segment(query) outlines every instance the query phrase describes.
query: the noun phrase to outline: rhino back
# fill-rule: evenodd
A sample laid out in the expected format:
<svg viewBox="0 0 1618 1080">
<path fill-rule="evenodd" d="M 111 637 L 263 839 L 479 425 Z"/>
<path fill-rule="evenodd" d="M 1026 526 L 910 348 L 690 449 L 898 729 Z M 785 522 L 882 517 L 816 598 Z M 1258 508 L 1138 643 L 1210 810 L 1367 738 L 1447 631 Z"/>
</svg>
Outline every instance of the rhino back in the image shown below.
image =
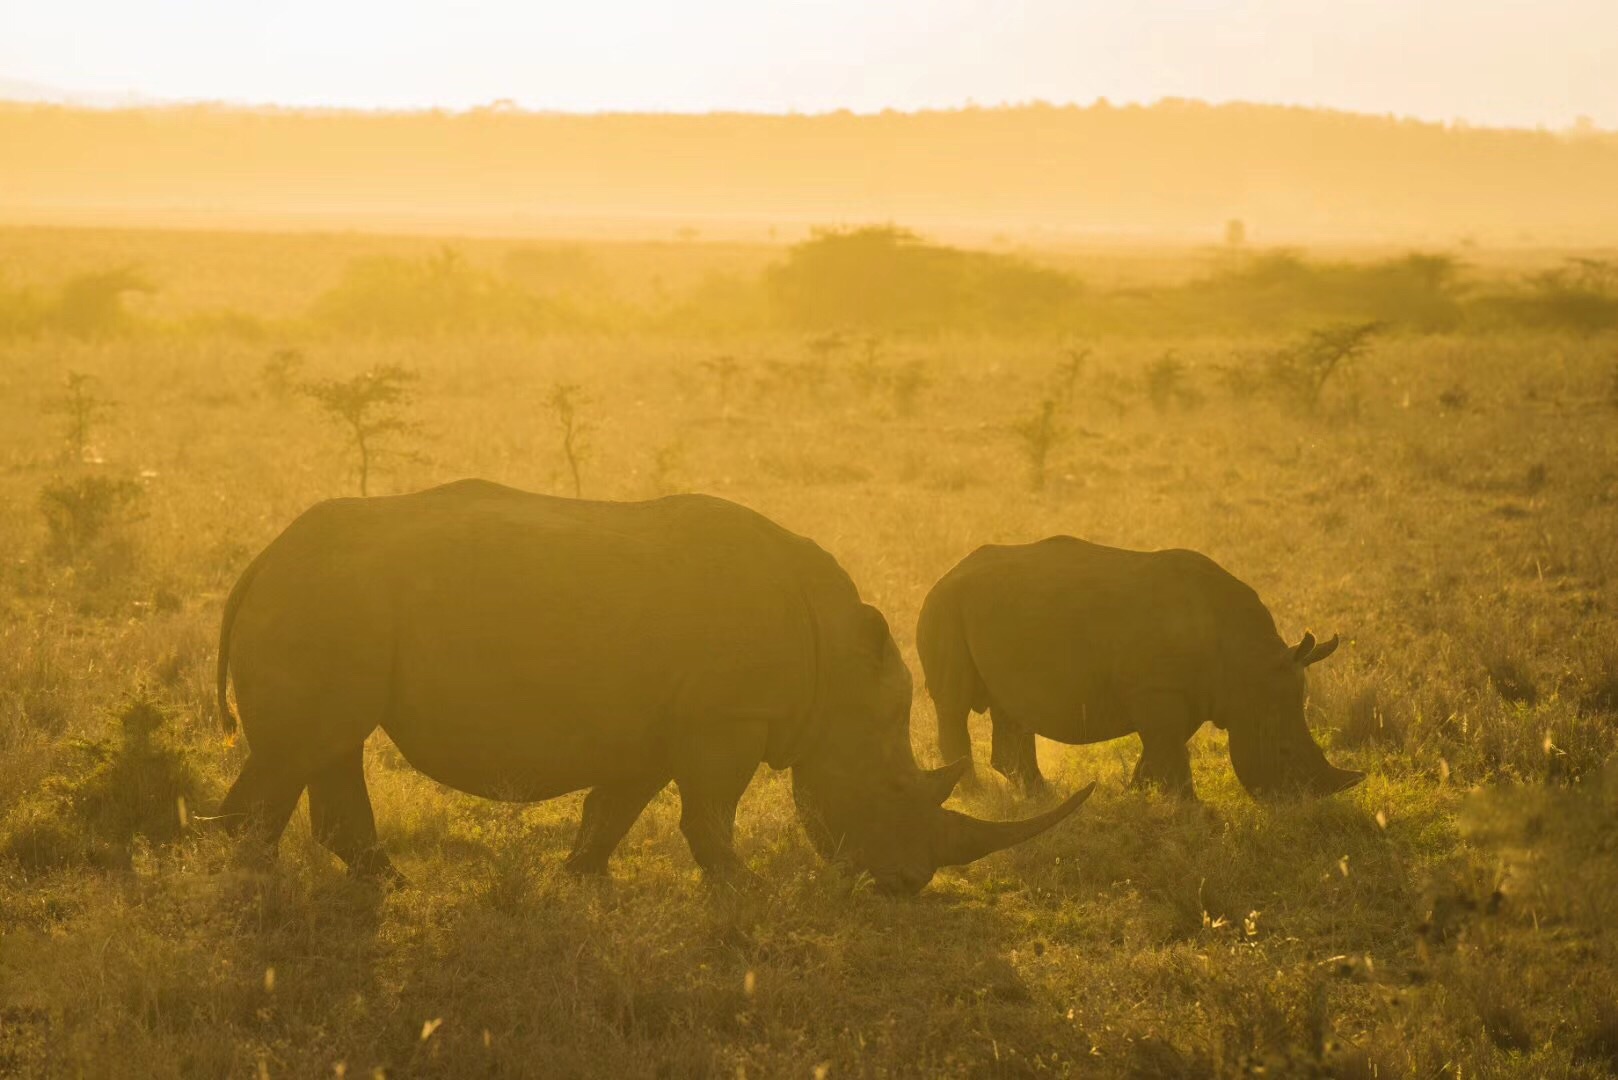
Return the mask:
<svg viewBox="0 0 1618 1080">
<path fill-rule="evenodd" d="M 310 697 L 337 688 L 370 687 L 379 721 L 419 769 L 471 791 L 521 775 L 539 798 L 643 767 L 670 737 L 700 735 L 703 725 L 763 720 L 789 734 L 804 723 L 816 692 L 811 631 L 799 579 L 804 543 L 750 511 L 715 498 L 677 497 L 643 503 L 600 503 L 533 495 L 477 481 L 411 495 L 327 503 L 312 509 L 278 539 L 242 607 L 233 653 L 243 705 L 261 688 L 273 700 L 276 681 L 299 683 L 282 698 Z"/>
</svg>

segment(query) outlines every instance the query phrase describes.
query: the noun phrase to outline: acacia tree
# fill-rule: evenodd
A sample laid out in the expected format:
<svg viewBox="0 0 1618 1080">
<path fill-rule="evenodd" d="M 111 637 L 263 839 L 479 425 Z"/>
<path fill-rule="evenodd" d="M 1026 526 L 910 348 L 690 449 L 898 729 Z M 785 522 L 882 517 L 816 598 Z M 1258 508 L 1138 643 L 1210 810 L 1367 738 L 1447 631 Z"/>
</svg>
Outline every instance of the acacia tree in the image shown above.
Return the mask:
<svg viewBox="0 0 1618 1080">
<path fill-rule="evenodd" d="M 318 404 L 332 419 L 345 427 L 358 456 L 360 495 L 368 496 L 368 480 L 375 461 L 381 455 L 409 456 L 409 452 L 385 444 L 388 437 L 405 435 L 418 431 L 418 425 L 400 414 L 413 398 L 412 387 L 419 377 L 417 373 L 399 365 L 384 365 L 345 379 L 321 379 L 303 383 L 300 390 Z"/>
<path fill-rule="evenodd" d="M 1313 330 L 1299 343 L 1271 354 L 1268 363 L 1270 379 L 1306 411 L 1318 410 L 1328 382 L 1371 348 L 1374 337 L 1384 331 L 1384 324 L 1378 321 L 1329 325 Z"/>
</svg>

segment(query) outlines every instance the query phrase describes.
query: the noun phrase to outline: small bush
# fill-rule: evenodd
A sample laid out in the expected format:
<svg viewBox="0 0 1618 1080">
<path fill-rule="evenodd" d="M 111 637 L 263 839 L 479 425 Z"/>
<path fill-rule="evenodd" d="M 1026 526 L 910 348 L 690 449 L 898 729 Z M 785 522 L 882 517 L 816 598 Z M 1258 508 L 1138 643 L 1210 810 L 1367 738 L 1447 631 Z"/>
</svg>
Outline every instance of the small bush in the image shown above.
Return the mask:
<svg viewBox="0 0 1618 1080">
<path fill-rule="evenodd" d="M 1058 364 L 1053 376 L 1053 394 L 1057 401 L 1065 408 L 1071 407 L 1075 399 L 1077 388 L 1083 377 L 1092 353 L 1091 349 L 1087 347 L 1072 346 L 1067 349 L 1065 358 Z"/>
<path fill-rule="evenodd" d="M 382 335 L 410 335 L 507 329 L 537 330 L 555 325 L 562 315 L 557 308 L 509 280 L 474 269 L 454 249 L 446 246 L 424 260 L 380 257 L 353 262 L 337 286 L 317 299 L 312 313 L 316 321 L 336 331 Z"/>
<path fill-rule="evenodd" d="M 266 392 L 277 401 L 285 401 L 300 387 L 298 379 L 304 363 L 304 358 L 300 350 L 293 348 L 282 348 L 274 351 L 260 368 L 259 377 Z"/>
<path fill-rule="evenodd" d="M 78 372 L 69 372 L 66 377 L 64 394 L 45 403 L 47 411 L 63 416 L 68 420 L 64 438 L 73 460 L 83 462 L 100 456 L 93 451 L 91 440 L 95 426 L 113 406 L 113 402 L 96 395 L 97 380 L 94 376 Z"/>
<path fill-rule="evenodd" d="M 19 336 L 36 332 L 40 327 L 43 320 L 43 306 L 38 298 L 32 291 L 25 288 L 12 288 L 0 281 L 0 338 Z"/>
<path fill-rule="evenodd" d="M 1618 327 L 1618 262 L 1589 258 L 1569 258 L 1564 266 L 1538 274 L 1528 279 L 1526 291 L 1493 298 L 1492 307 L 1511 320 L 1528 326 L 1564 329 L 1587 334 L 1597 333 Z"/>
<path fill-rule="evenodd" d="M 1057 415 L 1057 405 L 1053 398 L 1045 398 L 1033 414 L 1012 426 L 1013 433 L 1018 436 L 1029 467 L 1031 488 L 1036 491 L 1043 490 L 1046 482 L 1049 457 L 1052 451 L 1067 438 L 1068 432 Z"/>
<path fill-rule="evenodd" d="M 909 417 L 915 414 L 920 396 L 933 382 L 922 361 L 912 360 L 890 369 L 886 372 L 882 381 L 897 414 L 903 417 Z"/>
<path fill-rule="evenodd" d="M 725 354 L 703 362 L 699 365 L 713 376 L 721 417 L 729 419 L 732 394 L 732 390 L 742 369 L 741 365 L 734 355 Z"/>
<path fill-rule="evenodd" d="M 1080 291 L 1076 282 L 1065 274 L 1007 256 L 968 251 L 927 242 L 908 230 L 892 226 L 874 226 L 849 230 L 823 229 L 790 250 L 786 260 L 767 271 L 766 286 L 776 309 L 791 323 L 805 327 L 910 330 L 934 330 L 944 328 L 1011 329 L 1050 325 L 1060 320 Z"/>
<path fill-rule="evenodd" d="M 0 852 L 36 872 L 80 863 L 108 867 L 126 864 L 133 845 L 140 840 L 157 847 L 174 842 L 186 828 L 187 807 L 196 805 L 202 790 L 201 774 L 187 751 L 171 739 L 172 717 L 167 709 L 140 687 L 121 705 L 114 734 L 95 740 L 75 740 L 67 745 L 74 763 L 69 773 L 51 776 L 36 795 L 11 811 L 0 838 Z"/>
<path fill-rule="evenodd" d="M 45 518 L 48 534 L 46 554 L 58 563 L 71 564 L 80 562 L 98 545 L 104 543 L 123 525 L 131 522 L 131 510 L 139 501 L 143 489 L 135 481 L 96 474 L 85 474 L 72 479 L 56 479 L 45 485 L 40 494 L 40 509 Z"/>
<path fill-rule="evenodd" d="M 151 293 L 156 291 L 154 285 L 134 267 L 123 267 L 118 269 L 80 274 L 65 282 L 45 318 L 49 325 L 79 337 L 99 337 L 124 329 L 130 316 L 124 306 L 124 298 L 131 293 Z"/>
<path fill-rule="evenodd" d="M 1148 366 L 1145 373 L 1145 382 L 1147 395 L 1154 409 L 1160 413 L 1166 412 L 1172 404 L 1183 398 L 1186 392 L 1184 384 L 1186 366 L 1171 350 L 1161 355 Z"/>
</svg>

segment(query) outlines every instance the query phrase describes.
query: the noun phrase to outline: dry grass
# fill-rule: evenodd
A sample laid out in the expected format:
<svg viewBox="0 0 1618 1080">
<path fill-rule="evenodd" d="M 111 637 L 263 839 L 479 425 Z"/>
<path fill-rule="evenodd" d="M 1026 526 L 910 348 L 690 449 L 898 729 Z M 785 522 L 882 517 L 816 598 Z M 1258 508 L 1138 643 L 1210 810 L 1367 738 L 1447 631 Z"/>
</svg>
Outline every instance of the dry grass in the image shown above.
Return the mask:
<svg viewBox="0 0 1618 1080">
<path fill-rule="evenodd" d="M 1069 343 L 973 337 L 882 341 L 882 372 L 925 374 L 885 393 L 863 348 L 829 349 L 793 335 L 516 334 L 381 339 L 296 330 L 271 341 L 205 329 L 0 342 L 0 828 L 13 837 L 49 778 L 73 775 L 76 740 L 106 739 L 131 691 L 143 685 L 211 802 L 244 754 L 218 732 L 209 695 L 212 637 L 223 593 L 250 556 L 301 509 L 354 483 L 341 436 L 305 403 L 270 391 L 259 374 L 278 349 L 298 348 L 310 379 L 399 365 L 418 373 L 419 454 L 387 461 L 372 490 L 404 490 L 467 474 L 558 493 L 574 486 L 547 398 L 556 384 L 578 384 L 591 437 L 579 480 L 586 496 L 636 499 L 676 487 L 724 494 L 822 542 L 889 617 L 909 658 L 915 614 L 929 585 L 974 545 L 1068 532 L 1123 546 L 1200 548 L 1258 588 L 1286 633 L 1342 631 L 1346 647 L 1317 673 L 1310 715 L 1337 759 L 1372 775 L 1347 797 L 1277 809 L 1253 805 L 1235 785 L 1217 732 L 1196 738 L 1197 807 L 1124 791 L 1134 745 L 1042 749 L 1059 789 L 1099 776 L 1102 789 L 1069 828 L 939 880 L 918 901 L 888 901 L 818 862 L 794 825 L 785 778 L 761 773 L 740 813 L 740 849 L 762 883 L 738 895 L 699 884 L 665 794 L 628 836 L 609 886 L 574 883 L 560 871 L 578 799 L 525 808 L 491 804 L 436 788 L 377 740 L 368 767 L 384 840 L 415 887 L 383 896 L 349 883 L 297 818 L 271 874 L 234 870 L 219 839 L 191 828 L 172 844 L 134 838 L 119 865 L 0 863 L 0 1075 L 330 1075 L 534 1075 L 1227 1075 L 1605 1076 L 1616 1068 L 1613 785 L 1599 770 L 1618 742 L 1612 687 L 1618 588 L 1618 444 L 1610 436 L 1611 338 L 1387 334 L 1306 413 L 1229 389 L 1218 369 L 1286 342 L 1136 336 L 1091 341 L 1036 493 L 1014 426 L 1051 393 Z M 46 279 L 117 257 L 174 286 L 150 299 L 180 320 L 184 298 L 281 317 L 306 308 L 352 256 L 403 247 L 404 241 L 25 233 L 17 243 Z M 63 471 L 61 418 L 42 409 L 70 370 L 92 374 L 117 406 L 97 430 L 102 465 L 71 466 L 140 484 L 139 511 L 102 524 L 111 562 L 52 554 L 38 493 Z M 1144 372 L 1170 349 L 1179 362 L 1172 409 L 1154 409 Z M 921 756 L 933 755 L 930 708 L 918 697 L 914 726 Z M 209 253 L 205 278 L 184 275 L 186 243 Z M 1001 815 L 1021 809 L 998 790 L 976 808 Z M 705 361 L 730 359 L 722 394 Z M 683 265 L 669 280 L 700 283 L 701 265 Z M 662 273 L 652 253 L 624 275 Z"/>
</svg>

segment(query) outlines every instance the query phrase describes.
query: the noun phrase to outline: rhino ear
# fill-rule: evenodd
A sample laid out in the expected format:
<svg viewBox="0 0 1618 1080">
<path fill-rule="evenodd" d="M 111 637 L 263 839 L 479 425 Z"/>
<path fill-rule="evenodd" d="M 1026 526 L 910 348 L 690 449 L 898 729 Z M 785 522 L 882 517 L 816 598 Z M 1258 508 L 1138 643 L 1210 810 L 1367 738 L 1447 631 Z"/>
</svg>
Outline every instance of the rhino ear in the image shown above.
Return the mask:
<svg viewBox="0 0 1618 1080">
<path fill-rule="evenodd" d="M 883 614 L 876 608 L 868 604 L 861 604 L 858 616 L 858 639 L 863 653 L 876 661 L 884 658 L 889 648 L 893 648 L 891 631 Z"/>
<path fill-rule="evenodd" d="M 1340 641 L 1340 635 L 1334 634 L 1330 639 L 1315 646 L 1304 662 L 1306 666 L 1314 664 L 1327 658 L 1338 648 Z"/>
<path fill-rule="evenodd" d="M 1329 657 L 1337 648 L 1340 642 L 1340 636 L 1335 634 L 1325 642 L 1318 643 L 1311 632 L 1306 631 L 1302 640 L 1292 650 L 1292 661 L 1300 667 L 1306 667 Z"/>
<path fill-rule="evenodd" d="M 923 771 L 923 786 L 933 804 L 940 805 L 948 799 L 971 764 L 970 756 L 963 756 L 955 762 L 938 768 Z"/>
</svg>

